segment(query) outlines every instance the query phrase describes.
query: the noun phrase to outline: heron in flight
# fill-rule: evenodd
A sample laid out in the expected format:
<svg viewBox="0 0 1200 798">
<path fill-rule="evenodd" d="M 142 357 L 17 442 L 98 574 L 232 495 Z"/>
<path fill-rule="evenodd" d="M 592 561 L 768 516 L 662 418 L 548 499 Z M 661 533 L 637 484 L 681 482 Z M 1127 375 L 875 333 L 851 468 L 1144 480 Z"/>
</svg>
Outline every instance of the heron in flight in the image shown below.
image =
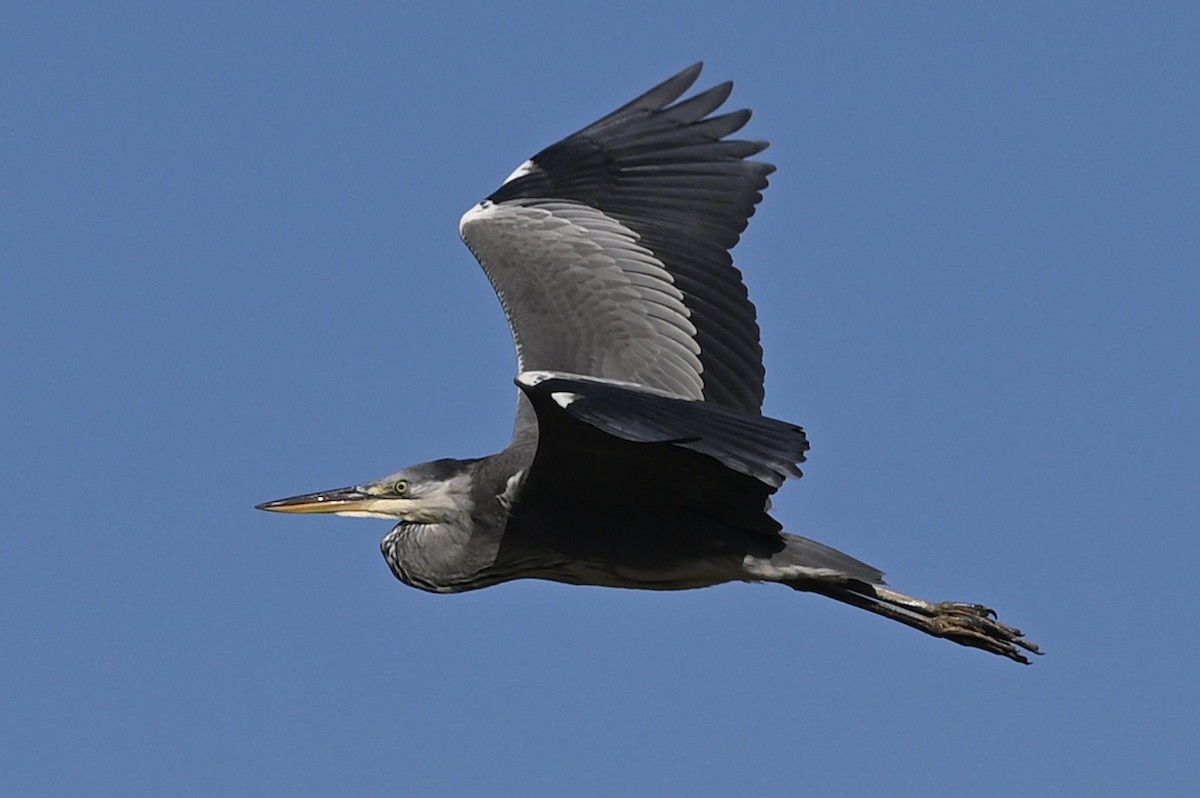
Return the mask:
<svg viewBox="0 0 1200 798">
<path fill-rule="evenodd" d="M 518 404 L 512 441 L 501 453 L 476 459 L 443 459 L 406 468 L 376 481 L 267 502 L 258 509 L 290 513 L 325 513 L 399 521 L 380 544 L 393 575 L 408 585 L 440 594 L 467 591 L 525 577 L 585 585 L 664 590 L 699 588 L 734 581 L 775 583 L 836 599 L 932 635 L 1023 662 L 1039 648 L 981 604 L 919 600 L 886 588 L 881 570 L 819 542 L 786 532 L 769 513 L 770 498 L 788 477 L 798 477 L 809 445 L 802 427 L 762 415 L 764 372 L 755 309 L 730 255 L 775 167 L 753 159 L 767 143 L 731 138 L 751 118 L 748 109 L 716 114 L 732 92 L 729 81 L 680 101 L 702 70 L 698 63 L 522 163 L 499 188 L 461 217 L 460 233 L 497 292 L 516 343 Z"/>
</svg>

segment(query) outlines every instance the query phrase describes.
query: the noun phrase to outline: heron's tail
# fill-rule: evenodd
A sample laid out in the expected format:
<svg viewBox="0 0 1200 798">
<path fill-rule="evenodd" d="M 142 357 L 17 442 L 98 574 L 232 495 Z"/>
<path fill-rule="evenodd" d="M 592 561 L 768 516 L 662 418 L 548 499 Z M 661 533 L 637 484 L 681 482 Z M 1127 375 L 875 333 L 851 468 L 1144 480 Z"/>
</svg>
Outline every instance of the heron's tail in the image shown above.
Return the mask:
<svg viewBox="0 0 1200 798">
<path fill-rule="evenodd" d="M 826 577 L 834 581 L 846 581 L 851 580 L 876 585 L 885 584 L 884 572 L 825 544 L 798 535 L 784 534 L 785 549 L 771 556 L 770 563 L 783 568 L 793 567 L 800 572 L 812 571 L 814 576 Z"/>
</svg>

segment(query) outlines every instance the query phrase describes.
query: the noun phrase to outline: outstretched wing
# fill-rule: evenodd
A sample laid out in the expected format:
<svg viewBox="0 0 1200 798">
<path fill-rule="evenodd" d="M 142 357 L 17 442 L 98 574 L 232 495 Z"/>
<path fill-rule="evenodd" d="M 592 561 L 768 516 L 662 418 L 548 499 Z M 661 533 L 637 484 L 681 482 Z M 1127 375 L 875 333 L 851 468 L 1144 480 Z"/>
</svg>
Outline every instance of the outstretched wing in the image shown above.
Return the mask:
<svg viewBox="0 0 1200 798">
<path fill-rule="evenodd" d="M 557 371 L 635 383 L 688 399 L 700 399 L 757 415 L 762 404 L 764 371 L 755 310 L 728 252 L 739 240 L 774 166 L 746 159 L 766 148 L 766 142 L 726 139 L 749 121 L 749 110 L 711 116 L 729 97 L 733 84 L 725 83 L 676 103 L 697 78 L 702 66 L 697 63 L 595 123 L 540 152 L 518 168 L 499 189 L 464 215 L 459 231 L 492 282 L 512 328 L 521 370 Z"/>
</svg>

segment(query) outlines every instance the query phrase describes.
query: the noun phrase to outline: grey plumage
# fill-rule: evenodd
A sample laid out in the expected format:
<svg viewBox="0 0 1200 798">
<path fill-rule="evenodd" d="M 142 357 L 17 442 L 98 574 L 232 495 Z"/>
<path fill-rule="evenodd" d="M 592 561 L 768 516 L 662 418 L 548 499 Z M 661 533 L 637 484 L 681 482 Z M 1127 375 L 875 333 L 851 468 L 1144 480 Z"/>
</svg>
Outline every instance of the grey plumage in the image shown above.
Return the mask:
<svg viewBox="0 0 1200 798">
<path fill-rule="evenodd" d="M 492 282 L 512 328 L 519 361 L 517 417 L 512 444 L 497 455 L 471 460 L 442 460 L 411 467 L 374 482 L 266 503 L 259 508 L 287 512 L 321 512 L 400 519 L 381 544 L 384 557 L 397 579 L 433 592 L 460 592 L 519 578 L 646 589 L 684 589 L 740 580 L 777 582 L 802 591 L 820 593 L 943 638 L 1026 662 L 1023 653 L 1039 650 L 981 605 L 925 602 L 889 590 L 879 570 L 822 543 L 785 533 L 768 511 L 770 497 L 788 477 L 799 477 L 809 442 L 800 426 L 761 416 L 764 371 L 755 311 L 728 251 L 737 243 L 774 167 L 753 159 L 767 143 L 729 138 L 750 120 L 749 110 L 713 115 L 731 94 L 729 82 L 679 101 L 701 72 L 698 63 L 523 163 L 503 185 L 462 217 L 459 231 Z"/>
</svg>

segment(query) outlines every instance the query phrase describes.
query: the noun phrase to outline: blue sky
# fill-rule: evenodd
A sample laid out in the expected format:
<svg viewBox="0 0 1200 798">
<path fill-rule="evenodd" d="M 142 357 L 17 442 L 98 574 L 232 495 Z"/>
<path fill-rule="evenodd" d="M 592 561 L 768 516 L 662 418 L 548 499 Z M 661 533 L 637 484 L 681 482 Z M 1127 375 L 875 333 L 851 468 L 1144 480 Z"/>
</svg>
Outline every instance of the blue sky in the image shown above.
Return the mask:
<svg viewBox="0 0 1200 798">
<path fill-rule="evenodd" d="M 1194 598 L 1200 467 L 1200 157 L 1200 14 L 1192 4 L 692 3 L 400 3 L 17 4 L 0 33 L 0 327 L 4 356 L 0 433 L 3 515 L 0 769 L 15 795 L 829 795 L 1183 794 L 1194 789 L 1198 707 Z M 455 597 L 429 596 L 396 583 L 376 550 L 386 522 L 268 516 L 251 508 L 264 499 L 367 480 L 425 458 L 489 454 L 508 440 L 515 361 L 499 305 L 456 232 L 457 218 L 528 156 L 694 61 L 704 59 L 703 85 L 735 79 L 733 106 L 756 109 L 747 134 L 771 140 L 777 174 L 736 256 L 759 308 L 767 359 L 767 412 L 804 424 L 813 444 L 804 480 L 787 486 L 775 506 L 784 525 L 883 567 L 896 588 L 928 598 L 989 602 L 1050 652 L 1029 668 L 931 639 L 834 602 L 762 585 L 660 595 L 522 582 Z"/>
</svg>

